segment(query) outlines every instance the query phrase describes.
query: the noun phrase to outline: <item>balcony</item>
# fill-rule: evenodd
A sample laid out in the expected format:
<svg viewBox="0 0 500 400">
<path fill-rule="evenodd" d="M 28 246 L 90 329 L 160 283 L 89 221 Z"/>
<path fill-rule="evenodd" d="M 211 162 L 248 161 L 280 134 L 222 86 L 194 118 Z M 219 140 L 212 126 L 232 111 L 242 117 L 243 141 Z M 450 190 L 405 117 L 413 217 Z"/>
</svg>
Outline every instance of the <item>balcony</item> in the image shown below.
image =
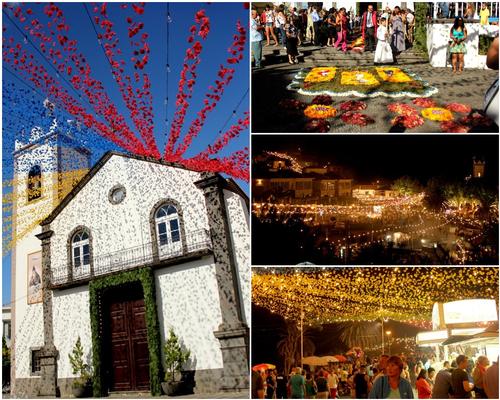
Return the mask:
<svg viewBox="0 0 500 400">
<path fill-rule="evenodd" d="M 92 255 L 91 265 L 83 265 L 77 268 L 70 268 L 67 263 L 58 265 L 51 268 L 50 284 L 51 288 L 59 288 L 79 285 L 87 282 L 96 277 L 99 277 L 123 271 L 145 266 L 156 266 L 160 267 L 179 263 L 211 253 L 212 249 L 212 245 L 209 230 L 200 230 L 192 232 L 186 234 L 185 242 L 177 242 L 159 246 L 158 251 L 158 255 L 156 258 L 153 250 L 154 244 L 152 242 L 139 246 L 133 247 L 110 253 L 99 255 Z"/>
</svg>

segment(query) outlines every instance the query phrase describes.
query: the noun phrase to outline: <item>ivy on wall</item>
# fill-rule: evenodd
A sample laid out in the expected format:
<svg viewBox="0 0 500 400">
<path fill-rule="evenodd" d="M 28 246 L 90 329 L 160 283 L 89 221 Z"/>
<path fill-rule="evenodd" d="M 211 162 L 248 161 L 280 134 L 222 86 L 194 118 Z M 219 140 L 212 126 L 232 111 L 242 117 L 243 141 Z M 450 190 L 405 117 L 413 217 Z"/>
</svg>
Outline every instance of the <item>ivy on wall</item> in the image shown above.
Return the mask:
<svg viewBox="0 0 500 400">
<path fill-rule="evenodd" d="M 428 7 L 427 3 L 423 2 L 415 2 L 415 25 L 414 42 L 413 44 L 415 49 L 423 53 L 427 56 L 428 55 L 427 44 L 427 26 L 426 28 L 427 21 L 427 17 Z"/>
<path fill-rule="evenodd" d="M 107 395 L 107 388 L 103 386 L 101 366 L 102 362 L 101 358 L 102 342 L 102 326 L 101 322 L 102 306 L 102 294 L 107 289 L 131 283 L 138 282 L 142 285 L 146 311 L 145 317 L 146 321 L 149 353 L 149 370 L 151 395 L 156 396 L 161 395 L 161 378 L 163 375 L 163 370 L 161 362 L 161 344 L 159 324 L 156 307 L 154 274 L 151 268 L 143 268 L 135 270 L 122 272 L 118 274 L 100 278 L 91 281 L 89 285 L 91 326 L 92 334 L 93 358 L 94 377 L 93 375 L 93 393 L 94 397 L 102 397 Z"/>
</svg>

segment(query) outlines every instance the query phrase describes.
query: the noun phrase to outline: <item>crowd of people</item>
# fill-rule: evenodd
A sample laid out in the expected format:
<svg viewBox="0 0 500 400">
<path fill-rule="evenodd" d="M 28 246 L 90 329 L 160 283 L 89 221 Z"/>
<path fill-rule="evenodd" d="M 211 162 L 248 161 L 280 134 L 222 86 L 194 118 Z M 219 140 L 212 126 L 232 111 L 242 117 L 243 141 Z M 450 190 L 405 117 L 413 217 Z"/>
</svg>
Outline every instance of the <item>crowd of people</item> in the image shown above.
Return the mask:
<svg viewBox="0 0 500 400">
<path fill-rule="evenodd" d="M 252 54 L 255 61 L 255 68 L 261 68 L 262 46 L 281 46 L 287 50 L 290 64 L 297 63 L 298 45 L 307 42 L 314 45 L 324 47 L 332 47 L 344 52 L 348 52 L 348 41 L 354 40 L 356 36 L 362 36 L 365 45 L 364 52 L 374 52 L 378 40 L 383 42 L 382 48 L 387 49 L 385 42 L 391 47 L 391 54 L 397 55 L 413 44 L 415 24 L 415 17 L 412 11 L 408 9 L 402 9 L 397 6 L 392 10 L 388 7 L 378 13 L 370 3 L 365 12 L 358 14 L 353 10 L 331 8 L 327 10 L 315 6 L 300 10 L 293 7 L 287 9 L 283 6 L 267 6 L 260 14 L 256 9 L 252 10 L 251 29 Z M 354 45 L 350 48 L 361 48 Z M 374 62 L 390 62 L 378 60 Z"/>
<path fill-rule="evenodd" d="M 313 370 L 294 367 L 288 376 L 275 370 L 261 371 L 253 371 L 252 380 L 252 398 L 283 399 L 287 398 L 306 399 L 328 399 L 345 398 L 362 399 L 366 398 L 381 399 L 393 398 L 402 399 L 418 398 L 423 399 L 444 399 L 448 398 L 461 399 L 475 398 L 488 399 L 499 399 L 498 360 L 490 366 L 490 362 L 486 356 L 479 356 L 474 363 L 466 355 L 459 355 L 452 362 L 446 361 L 442 363 L 435 362 L 434 357 L 428 358 L 424 356 L 414 357 L 406 357 L 402 355 L 382 355 L 377 358 L 363 358 L 347 363 L 334 363 L 327 367 L 317 367 Z"/>
</svg>

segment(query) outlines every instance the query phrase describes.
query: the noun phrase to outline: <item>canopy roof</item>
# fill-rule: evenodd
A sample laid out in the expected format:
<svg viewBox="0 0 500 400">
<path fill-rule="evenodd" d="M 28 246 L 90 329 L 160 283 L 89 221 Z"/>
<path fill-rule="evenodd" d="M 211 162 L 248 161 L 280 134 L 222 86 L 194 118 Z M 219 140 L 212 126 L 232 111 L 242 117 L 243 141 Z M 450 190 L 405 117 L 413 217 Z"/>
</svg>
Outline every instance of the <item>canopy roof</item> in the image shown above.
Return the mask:
<svg viewBox="0 0 500 400">
<path fill-rule="evenodd" d="M 268 268 L 253 268 L 252 287 L 252 302 L 290 320 L 300 320 L 302 310 L 305 323 L 311 325 L 347 321 L 372 321 L 380 318 L 391 319 L 423 326 L 430 323 L 433 303 L 465 299 L 484 298 L 498 299 L 498 267 L 338 267 L 334 268 L 324 267 L 292 267 Z"/>
</svg>

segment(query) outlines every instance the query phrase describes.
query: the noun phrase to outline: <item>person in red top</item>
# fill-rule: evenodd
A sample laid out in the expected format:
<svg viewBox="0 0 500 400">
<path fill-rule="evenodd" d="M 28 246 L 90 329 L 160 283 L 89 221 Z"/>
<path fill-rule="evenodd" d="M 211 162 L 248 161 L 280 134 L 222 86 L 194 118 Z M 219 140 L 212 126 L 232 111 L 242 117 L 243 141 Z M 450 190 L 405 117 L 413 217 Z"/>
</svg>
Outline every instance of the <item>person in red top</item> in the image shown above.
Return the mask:
<svg viewBox="0 0 500 400">
<path fill-rule="evenodd" d="M 376 44 L 377 22 L 377 14 L 373 9 L 373 5 L 369 4 L 366 12 L 363 13 L 361 23 L 362 32 L 362 36 L 365 42 L 365 51 L 374 51 Z"/>
<path fill-rule="evenodd" d="M 425 369 L 421 369 L 416 381 L 416 387 L 418 394 L 418 398 L 421 399 L 429 399 L 431 398 L 432 390 L 430 385 L 426 378 L 427 378 L 427 372 Z"/>
</svg>

